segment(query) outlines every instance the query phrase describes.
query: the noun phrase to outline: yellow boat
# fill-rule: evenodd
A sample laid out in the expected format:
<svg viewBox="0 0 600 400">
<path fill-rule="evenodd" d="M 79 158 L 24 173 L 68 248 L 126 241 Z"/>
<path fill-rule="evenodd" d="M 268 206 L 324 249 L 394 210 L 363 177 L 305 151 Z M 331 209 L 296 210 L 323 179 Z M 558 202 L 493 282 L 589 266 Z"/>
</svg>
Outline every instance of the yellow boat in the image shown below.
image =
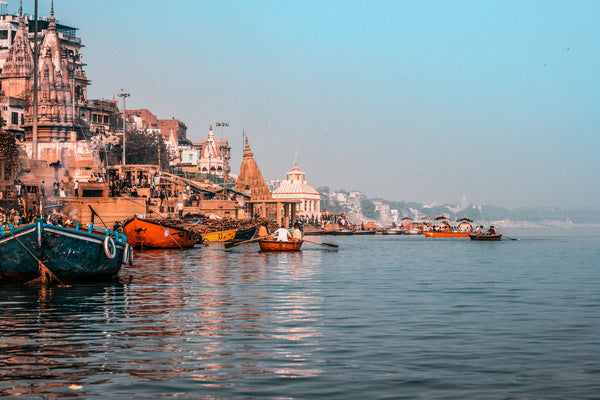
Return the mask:
<svg viewBox="0 0 600 400">
<path fill-rule="evenodd" d="M 229 230 L 212 232 L 204 233 L 201 235 L 205 243 L 206 242 L 223 242 L 233 240 L 238 229 L 232 229 L 234 230 Z"/>
</svg>

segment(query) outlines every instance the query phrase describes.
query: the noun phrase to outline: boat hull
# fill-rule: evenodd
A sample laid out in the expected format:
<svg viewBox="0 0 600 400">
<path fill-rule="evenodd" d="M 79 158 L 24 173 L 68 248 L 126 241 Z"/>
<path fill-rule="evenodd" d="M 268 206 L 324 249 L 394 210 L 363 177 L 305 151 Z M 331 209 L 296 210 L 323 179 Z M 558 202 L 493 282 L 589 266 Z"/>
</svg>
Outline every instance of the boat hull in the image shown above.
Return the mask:
<svg viewBox="0 0 600 400">
<path fill-rule="evenodd" d="M 469 233 L 467 232 L 447 232 L 427 231 L 423 231 L 423 233 L 426 237 L 433 238 L 465 238 L 469 237 Z"/>
<path fill-rule="evenodd" d="M 0 235 L 0 277 L 11 280 L 28 281 L 40 276 L 40 262 L 58 278 L 64 283 L 70 283 L 74 281 L 86 281 L 110 278 L 117 275 L 123 263 L 130 259 L 126 236 L 107 230 L 105 236 L 48 224 L 41 220 L 37 222 L 15 229 L 4 232 Z"/>
<path fill-rule="evenodd" d="M 237 231 L 236 228 L 232 230 L 219 231 L 213 232 L 203 233 L 202 238 L 204 242 L 210 242 L 214 243 L 230 241 L 234 239 Z"/>
<path fill-rule="evenodd" d="M 152 220 L 142 219 L 135 217 L 126 221 L 123 225 L 123 231 L 127 236 L 128 242 L 132 247 L 137 248 L 175 249 L 188 248 L 193 247 L 198 241 L 196 235 L 191 231 L 184 228 L 169 225 L 161 224 Z"/>
<path fill-rule="evenodd" d="M 279 252 L 300 251 L 303 242 L 302 240 L 292 241 L 282 241 L 263 239 L 258 241 L 261 251 L 275 251 Z"/>
<path fill-rule="evenodd" d="M 482 234 L 470 233 L 469 236 L 471 240 L 484 241 L 497 241 L 501 240 L 502 235 L 500 234 Z"/>
</svg>

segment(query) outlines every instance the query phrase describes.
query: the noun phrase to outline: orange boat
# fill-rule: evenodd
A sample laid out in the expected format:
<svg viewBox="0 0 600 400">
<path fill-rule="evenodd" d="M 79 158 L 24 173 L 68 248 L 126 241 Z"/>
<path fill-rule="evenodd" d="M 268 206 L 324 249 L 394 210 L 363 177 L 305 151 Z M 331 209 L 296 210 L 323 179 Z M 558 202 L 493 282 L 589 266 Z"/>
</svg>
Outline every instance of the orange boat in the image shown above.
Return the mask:
<svg viewBox="0 0 600 400">
<path fill-rule="evenodd" d="M 123 231 L 127 237 L 128 243 L 135 248 L 157 248 L 161 249 L 180 248 L 189 248 L 194 246 L 199 240 L 193 232 L 184 228 L 162 223 L 160 221 L 133 217 L 123 223 Z"/>
<path fill-rule="evenodd" d="M 448 231 L 450 232 L 430 231 L 424 231 L 422 232 L 426 237 L 435 238 L 456 238 L 469 237 L 469 233 L 467 232 L 456 232 Z"/>
<path fill-rule="evenodd" d="M 261 251 L 300 251 L 303 242 L 302 240 L 282 241 L 275 240 L 269 239 L 262 239 L 258 241 Z"/>
</svg>

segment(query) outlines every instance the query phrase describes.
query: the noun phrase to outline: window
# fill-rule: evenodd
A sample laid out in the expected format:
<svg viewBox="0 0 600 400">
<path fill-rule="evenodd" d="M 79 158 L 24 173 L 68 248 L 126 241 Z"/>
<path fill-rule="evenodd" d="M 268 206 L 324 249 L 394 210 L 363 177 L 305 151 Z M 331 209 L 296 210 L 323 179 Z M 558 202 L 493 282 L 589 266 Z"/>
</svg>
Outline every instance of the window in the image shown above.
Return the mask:
<svg viewBox="0 0 600 400">
<path fill-rule="evenodd" d="M 15 125 L 19 125 L 19 114 L 16 112 L 11 112 L 11 124 Z"/>
<path fill-rule="evenodd" d="M 105 124 L 109 124 L 109 118 L 106 114 L 104 117 L 103 115 L 103 123 Z"/>
<path fill-rule="evenodd" d="M 0 40 L 4 40 L 8 39 L 8 30 L 0 30 Z"/>
</svg>

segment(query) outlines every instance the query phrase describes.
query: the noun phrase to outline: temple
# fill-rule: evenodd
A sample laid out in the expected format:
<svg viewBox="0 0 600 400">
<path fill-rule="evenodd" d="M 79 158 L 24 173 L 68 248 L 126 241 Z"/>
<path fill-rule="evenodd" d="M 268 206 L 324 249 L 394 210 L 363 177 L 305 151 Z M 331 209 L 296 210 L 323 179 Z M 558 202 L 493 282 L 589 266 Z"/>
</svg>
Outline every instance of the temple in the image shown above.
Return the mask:
<svg viewBox="0 0 600 400">
<path fill-rule="evenodd" d="M 291 172 L 287 172 L 286 180 L 282 182 L 277 189 L 272 192 L 272 198 L 277 199 L 300 200 L 298 212 L 298 216 L 303 216 L 308 218 L 320 216 L 320 193 L 311 186 L 306 183 L 306 174 L 299 169 L 296 162 Z"/>
</svg>

